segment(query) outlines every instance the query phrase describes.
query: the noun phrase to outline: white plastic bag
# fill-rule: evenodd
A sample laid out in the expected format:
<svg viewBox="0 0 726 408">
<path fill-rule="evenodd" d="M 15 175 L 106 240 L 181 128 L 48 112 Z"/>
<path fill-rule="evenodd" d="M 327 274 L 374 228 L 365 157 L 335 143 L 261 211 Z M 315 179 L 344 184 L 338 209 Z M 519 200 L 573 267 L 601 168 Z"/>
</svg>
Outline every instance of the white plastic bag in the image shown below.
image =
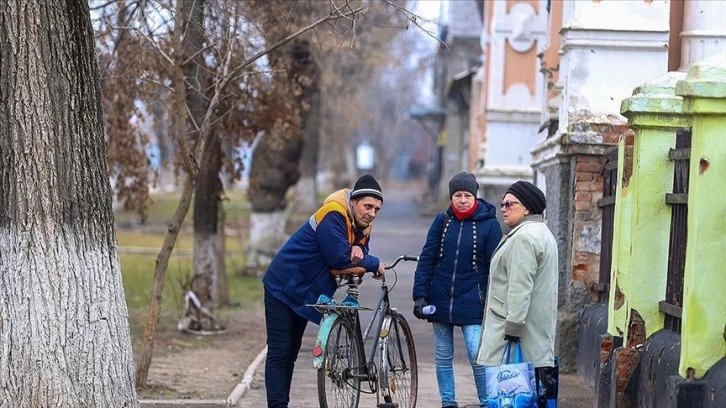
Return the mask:
<svg viewBox="0 0 726 408">
<path fill-rule="evenodd" d="M 534 367 L 532 362 L 523 362 L 521 347 L 519 342 L 514 343 L 514 348 L 511 342 L 507 342 L 502 360 L 502 364 L 498 366 L 486 367 L 486 387 L 488 408 L 537 408 Z"/>
</svg>

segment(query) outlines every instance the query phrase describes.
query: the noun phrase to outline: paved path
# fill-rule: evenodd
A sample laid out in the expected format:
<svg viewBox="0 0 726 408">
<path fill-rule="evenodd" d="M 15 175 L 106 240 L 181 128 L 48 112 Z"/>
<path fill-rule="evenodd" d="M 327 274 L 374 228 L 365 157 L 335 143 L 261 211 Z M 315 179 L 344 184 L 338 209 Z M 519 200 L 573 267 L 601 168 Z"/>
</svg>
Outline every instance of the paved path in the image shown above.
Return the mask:
<svg viewBox="0 0 726 408">
<path fill-rule="evenodd" d="M 417 255 L 420 251 L 433 215 L 421 215 L 421 209 L 410 202 L 407 189 L 384 187 L 385 203 L 375 223 L 371 243 L 371 253 L 380 257 L 385 264 L 401 254 Z M 434 408 L 440 405 L 433 361 L 433 342 L 430 324 L 415 318 L 412 313 L 411 291 L 415 264 L 405 261 L 397 267 L 397 282 L 392 292 L 392 305 L 401 310 L 412 325 L 418 357 L 419 381 L 418 408 Z M 295 367 L 290 406 L 296 408 L 318 407 L 316 373 L 312 366 L 312 347 L 318 326 L 309 324 L 303 341 L 303 345 Z M 477 407 L 477 397 L 461 334 L 455 336 L 455 370 L 457 393 L 460 407 Z M 561 377 L 559 408 L 589 407 L 593 405 L 593 392 L 591 388 L 582 384 L 575 376 L 569 375 Z M 259 367 L 237 407 L 265 407 L 264 361 Z M 374 306 L 378 292 L 377 281 L 367 278 L 361 287 L 361 305 Z M 362 408 L 375 407 L 375 396 L 362 395 L 360 404 Z M 390 271 L 386 279 L 392 284 L 393 277 Z M 336 299 L 341 297 L 338 292 Z"/>
</svg>

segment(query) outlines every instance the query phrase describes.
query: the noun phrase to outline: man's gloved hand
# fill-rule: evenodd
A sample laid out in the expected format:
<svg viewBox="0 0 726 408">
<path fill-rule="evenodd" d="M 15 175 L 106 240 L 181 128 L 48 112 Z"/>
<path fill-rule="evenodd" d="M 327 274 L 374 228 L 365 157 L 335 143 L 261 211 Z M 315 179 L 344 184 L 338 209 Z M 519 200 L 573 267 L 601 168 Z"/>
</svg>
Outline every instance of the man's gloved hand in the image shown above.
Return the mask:
<svg viewBox="0 0 726 408">
<path fill-rule="evenodd" d="M 415 317 L 422 320 L 426 319 L 426 317 L 423 313 L 422 309 L 427 305 L 427 301 L 423 298 L 416 298 L 414 301 L 414 307 L 413 312 Z"/>
<path fill-rule="evenodd" d="M 510 342 L 515 342 L 515 343 L 520 341 L 520 339 L 519 337 L 505 334 L 504 336 L 504 340 Z"/>
</svg>

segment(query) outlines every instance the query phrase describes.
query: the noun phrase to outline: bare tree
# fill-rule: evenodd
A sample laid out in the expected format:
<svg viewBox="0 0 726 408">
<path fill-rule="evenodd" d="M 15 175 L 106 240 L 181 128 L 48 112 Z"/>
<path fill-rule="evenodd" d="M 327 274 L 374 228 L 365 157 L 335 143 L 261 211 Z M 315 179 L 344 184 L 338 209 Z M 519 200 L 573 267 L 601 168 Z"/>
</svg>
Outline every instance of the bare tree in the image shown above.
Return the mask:
<svg viewBox="0 0 726 408">
<path fill-rule="evenodd" d="M 40 2 L 6 2 L 0 9 L 0 28 L 3 34 L 0 44 L 0 317 L 0 406 L 117 407 L 138 405 L 134 383 L 133 358 L 113 220 L 111 188 L 108 180 L 101 113 L 99 76 L 87 1 L 75 0 L 61 4 Z"/>
</svg>

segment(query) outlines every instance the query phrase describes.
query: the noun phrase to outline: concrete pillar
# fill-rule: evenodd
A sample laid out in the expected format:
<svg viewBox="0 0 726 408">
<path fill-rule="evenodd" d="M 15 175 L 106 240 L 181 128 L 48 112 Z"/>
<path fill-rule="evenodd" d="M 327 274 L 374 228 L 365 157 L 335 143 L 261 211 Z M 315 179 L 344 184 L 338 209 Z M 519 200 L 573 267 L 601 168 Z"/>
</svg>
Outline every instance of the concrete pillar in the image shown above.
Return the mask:
<svg viewBox="0 0 726 408">
<path fill-rule="evenodd" d="M 726 12 L 726 3 L 721 1 L 705 0 L 689 0 L 683 2 L 683 15 L 682 30 L 680 34 L 681 40 L 681 64 L 678 70 L 685 72 L 694 63 L 725 49 L 726 45 L 726 27 L 723 23 L 723 17 Z"/>
<path fill-rule="evenodd" d="M 613 336 L 620 338 L 621 343 L 624 335 L 623 328 L 627 328 L 627 323 L 629 317 L 628 308 L 624 306 L 624 300 L 621 292 L 617 285 L 621 280 L 625 283 L 629 282 L 630 276 L 630 255 L 629 251 L 631 240 L 631 221 L 633 194 L 629 194 L 632 169 L 632 133 L 621 138 L 618 145 L 617 178 L 618 182 L 613 221 L 613 238 L 610 277 L 610 289 L 608 301 L 608 327 L 607 332 Z"/>
<path fill-rule="evenodd" d="M 693 116 L 689 178 L 688 205 L 688 237 L 685 266 L 681 344 L 681 355 L 679 374 L 686 378 L 692 377 L 701 378 L 711 366 L 726 355 L 726 297 L 722 291 L 726 286 L 726 274 L 723 267 L 726 262 L 726 208 L 724 201 L 726 166 L 726 144 L 723 139 L 726 129 L 726 51 L 693 65 L 689 70 L 687 77 L 676 84 L 676 94 L 684 98 L 683 110 Z"/>
<path fill-rule="evenodd" d="M 668 250 L 671 219 L 671 206 L 665 203 L 665 195 L 673 190 L 674 162 L 668 159 L 668 151 L 675 147 L 676 131 L 681 128 L 690 126 L 690 117 L 682 112 L 682 98 L 675 95 L 675 83 L 686 75 L 679 72 L 670 72 L 655 80 L 638 87 L 633 92 L 633 96 L 623 101 L 621 111 L 628 119 L 629 128 L 634 129 L 632 174 L 626 187 L 621 188 L 615 202 L 631 199 L 630 218 L 620 219 L 620 232 L 627 237 L 629 244 L 624 253 L 618 253 L 618 266 L 626 265 L 624 270 L 612 269 L 610 301 L 614 312 L 609 319 L 611 333 L 621 333 L 627 339 L 631 310 L 635 310 L 644 320 L 647 337 L 663 327 L 663 318 L 659 311 L 658 302 L 665 298 L 668 264 Z M 619 237 L 615 237 L 614 248 L 623 249 L 618 242 Z M 625 313 L 616 312 L 621 307 L 625 307 Z M 616 299 L 623 299 L 616 305 Z"/>
</svg>

